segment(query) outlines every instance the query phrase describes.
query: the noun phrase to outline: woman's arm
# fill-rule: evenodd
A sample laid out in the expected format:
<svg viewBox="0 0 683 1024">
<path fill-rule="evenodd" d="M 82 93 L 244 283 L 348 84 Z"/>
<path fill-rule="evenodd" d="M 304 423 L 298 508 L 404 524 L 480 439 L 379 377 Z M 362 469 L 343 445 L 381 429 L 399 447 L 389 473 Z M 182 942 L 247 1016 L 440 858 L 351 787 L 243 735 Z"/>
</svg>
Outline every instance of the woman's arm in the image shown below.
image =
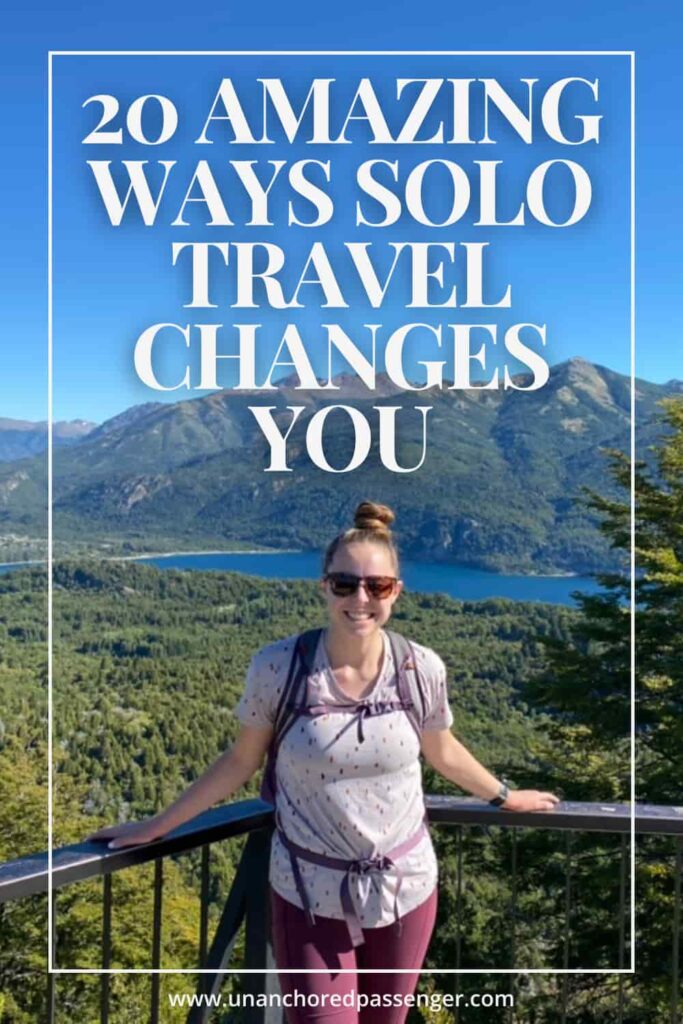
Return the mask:
<svg viewBox="0 0 683 1024">
<path fill-rule="evenodd" d="M 87 838 L 93 840 L 110 839 L 109 848 L 116 848 L 149 842 L 162 836 L 186 822 L 219 801 L 229 798 L 249 780 L 260 767 L 272 739 L 273 731 L 271 727 L 261 728 L 242 726 L 234 745 L 224 754 L 172 804 L 168 808 L 151 818 L 138 822 L 134 822 L 104 827 Z"/>
<path fill-rule="evenodd" d="M 501 784 L 453 735 L 447 728 L 442 730 L 425 730 L 422 734 L 422 753 L 429 764 L 445 778 L 485 801 L 490 801 L 498 795 Z M 554 794 L 532 790 L 511 790 L 502 806 L 507 810 L 520 811 L 551 811 L 559 801 Z"/>
</svg>

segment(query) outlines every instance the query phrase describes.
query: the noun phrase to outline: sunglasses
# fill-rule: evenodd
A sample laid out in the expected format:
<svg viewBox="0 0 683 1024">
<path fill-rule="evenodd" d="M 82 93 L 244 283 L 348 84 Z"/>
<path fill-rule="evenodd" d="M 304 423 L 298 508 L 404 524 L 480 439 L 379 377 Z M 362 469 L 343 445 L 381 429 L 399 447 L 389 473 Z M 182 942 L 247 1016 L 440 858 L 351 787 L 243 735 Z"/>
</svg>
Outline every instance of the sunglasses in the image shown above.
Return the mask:
<svg viewBox="0 0 683 1024">
<path fill-rule="evenodd" d="M 326 574 L 324 578 L 329 584 L 333 595 L 339 597 L 348 597 L 356 594 L 360 585 L 363 584 L 369 596 L 376 599 L 384 599 L 391 595 L 397 583 L 397 578 L 389 576 L 376 576 L 360 577 L 353 574 L 341 572 L 332 572 Z"/>
</svg>

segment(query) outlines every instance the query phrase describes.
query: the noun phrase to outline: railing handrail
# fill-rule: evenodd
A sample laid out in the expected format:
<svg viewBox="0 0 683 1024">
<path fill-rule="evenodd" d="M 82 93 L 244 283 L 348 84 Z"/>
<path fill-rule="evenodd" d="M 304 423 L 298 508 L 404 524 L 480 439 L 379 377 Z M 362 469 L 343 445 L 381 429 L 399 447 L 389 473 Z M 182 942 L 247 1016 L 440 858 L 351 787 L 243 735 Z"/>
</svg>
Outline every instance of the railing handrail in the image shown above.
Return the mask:
<svg viewBox="0 0 683 1024">
<path fill-rule="evenodd" d="M 119 870 L 197 848 L 206 844 L 245 834 L 272 825 L 273 810 L 270 805 L 258 799 L 249 799 L 212 809 L 197 816 L 159 840 L 139 846 L 110 850 L 104 841 L 83 842 L 54 849 L 52 857 L 52 886 L 58 888 L 72 882 L 109 874 Z M 48 852 L 41 852 L 0 865 L 0 903 L 48 891 Z"/>
<path fill-rule="evenodd" d="M 245 834 L 273 825 L 273 807 L 258 798 L 233 803 L 207 811 L 155 842 L 135 847 L 111 850 L 101 842 L 84 842 L 55 849 L 52 856 L 52 884 L 55 888 L 183 852 L 225 839 Z M 517 813 L 490 806 L 475 799 L 436 795 L 427 795 L 426 802 L 429 820 L 434 824 L 499 826 L 503 827 L 629 833 L 631 825 L 631 808 L 626 804 L 562 802 L 551 812 Z M 0 903 L 48 892 L 48 852 L 43 852 L 0 864 Z M 637 834 L 683 835 L 683 807 L 635 804 L 635 830 Z"/>
</svg>

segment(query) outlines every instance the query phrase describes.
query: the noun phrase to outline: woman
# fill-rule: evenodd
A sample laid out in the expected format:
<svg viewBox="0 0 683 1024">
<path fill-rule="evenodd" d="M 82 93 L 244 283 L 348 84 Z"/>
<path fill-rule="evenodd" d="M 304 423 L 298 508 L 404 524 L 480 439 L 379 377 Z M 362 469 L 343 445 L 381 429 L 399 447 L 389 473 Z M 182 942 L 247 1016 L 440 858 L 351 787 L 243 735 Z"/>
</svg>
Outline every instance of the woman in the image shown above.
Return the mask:
<svg viewBox="0 0 683 1024">
<path fill-rule="evenodd" d="M 533 790 L 511 791 L 483 767 L 452 735 L 444 664 L 433 651 L 382 630 L 402 589 L 397 554 L 390 530 L 394 515 L 386 506 L 365 501 L 358 506 L 353 527 L 337 536 L 325 552 L 322 586 L 328 609 L 327 629 L 287 639 L 264 648 L 253 658 L 237 713 L 243 726 L 234 745 L 166 811 L 149 820 L 101 829 L 93 838 L 110 839 L 110 848 L 148 842 L 179 826 L 217 801 L 230 797 L 258 770 L 269 751 L 266 790 L 275 799 L 277 827 L 273 839 L 270 873 L 274 950 L 283 992 L 316 993 L 315 1021 L 348 1024 L 359 1019 L 348 993 L 364 993 L 369 1004 L 379 995 L 389 1004 L 361 1010 L 363 1024 L 375 1019 L 400 1024 L 408 1012 L 400 998 L 414 991 L 435 921 L 437 866 L 424 816 L 419 753 L 446 778 L 479 798 L 514 811 L 550 811 L 558 801 L 554 795 Z M 287 1019 L 296 1024 L 311 1019 L 305 1006 L 290 1008 Z M 321 973 L 286 973 L 309 968 Z M 389 968 L 401 968 L 405 973 L 386 973 Z"/>
</svg>

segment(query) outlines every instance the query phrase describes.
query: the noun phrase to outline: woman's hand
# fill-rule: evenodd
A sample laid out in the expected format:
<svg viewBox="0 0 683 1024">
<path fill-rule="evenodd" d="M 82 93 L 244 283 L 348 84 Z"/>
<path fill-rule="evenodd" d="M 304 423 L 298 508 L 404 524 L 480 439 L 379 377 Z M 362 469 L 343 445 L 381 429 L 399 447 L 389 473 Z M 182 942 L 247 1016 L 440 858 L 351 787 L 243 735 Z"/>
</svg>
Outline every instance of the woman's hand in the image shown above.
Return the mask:
<svg viewBox="0 0 683 1024">
<path fill-rule="evenodd" d="M 453 735 L 448 728 L 441 730 L 425 730 L 422 734 L 422 751 L 427 761 L 441 774 L 447 779 L 486 802 L 497 796 L 500 790 L 500 781 L 483 766 L 473 756 Z M 550 811 L 559 803 L 558 797 L 551 793 L 534 790 L 510 790 L 502 807 L 506 810 L 523 812 Z"/>
<path fill-rule="evenodd" d="M 132 846 L 142 845 L 153 841 L 163 836 L 168 830 L 164 826 L 159 817 L 153 817 L 142 821 L 118 824 L 104 827 L 87 837 L 87 841 L 108 841 L 108 849 L 115 849 Z"/>
<path fill-rule="evenodd" d="M 502 809 L 518 812 L 552 811 L 556 805 L 560 802 L 558 797 L 551 793 L 534 790 L 510 790 L 506 800 L 502 805 Z"/>
</svg>

